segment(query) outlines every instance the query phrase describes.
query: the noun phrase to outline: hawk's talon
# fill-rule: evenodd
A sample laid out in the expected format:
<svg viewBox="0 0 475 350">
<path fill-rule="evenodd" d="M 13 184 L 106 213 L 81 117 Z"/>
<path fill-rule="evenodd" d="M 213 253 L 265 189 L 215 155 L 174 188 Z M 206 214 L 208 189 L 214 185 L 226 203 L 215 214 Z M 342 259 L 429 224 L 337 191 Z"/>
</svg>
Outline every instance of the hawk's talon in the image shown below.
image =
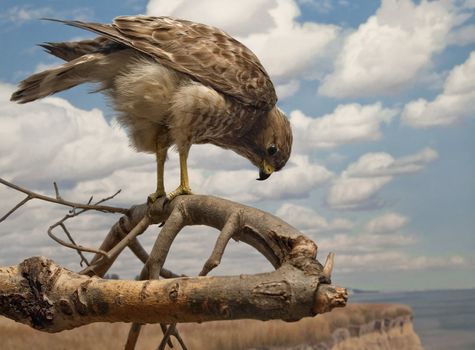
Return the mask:
<svg viewBox="0 0 475 350">
<path fill-rule="evenodd" d="M 191 195 L 193 194 L 190 188 L 188 187 L 179 186 L 178 188 L 170 193 L 166 196 L 168 201 L 171 201 L 178 196 L 183 195 Z"/>
<path fill-rule="evenodd" d="M 166 197 L 166 194 L 162 192 L 155 192 L 151 194 L 147 197 L 147 204 L 151 204 L 155 203 L 158 199 L 162 197 Z M 165 202 L 163 206 L 167 203 L 166 199 Z"/>
</svg>

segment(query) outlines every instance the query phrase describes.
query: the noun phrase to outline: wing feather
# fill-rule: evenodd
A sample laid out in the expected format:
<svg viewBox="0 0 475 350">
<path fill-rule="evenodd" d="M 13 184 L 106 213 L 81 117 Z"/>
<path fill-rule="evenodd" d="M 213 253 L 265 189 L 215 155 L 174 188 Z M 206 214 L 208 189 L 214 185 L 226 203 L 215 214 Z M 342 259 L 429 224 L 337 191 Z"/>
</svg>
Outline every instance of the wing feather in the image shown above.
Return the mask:
<svg viewBox="0 0 475 350">
<path fill-rule="evenodd" d="M 177 71 L 187 74 L 193 79 L 213 88 L 220 92 L 233 97 L 242 103 L 263 110 L 269 110 L 273 108 L 277 100 L 274 87 L 268 75 L 256 56 L 245 46 L 221 30 L 207 25 L 165 17 L 133 16 L 122 16 L 115 18 L 112 25 L 105 24 L 89 23 L 78 21 L 58 21 L 66 24 L 92 31 L 110 39 L 138 50 L 152 57 L 164 65 Z"/>
</svg>

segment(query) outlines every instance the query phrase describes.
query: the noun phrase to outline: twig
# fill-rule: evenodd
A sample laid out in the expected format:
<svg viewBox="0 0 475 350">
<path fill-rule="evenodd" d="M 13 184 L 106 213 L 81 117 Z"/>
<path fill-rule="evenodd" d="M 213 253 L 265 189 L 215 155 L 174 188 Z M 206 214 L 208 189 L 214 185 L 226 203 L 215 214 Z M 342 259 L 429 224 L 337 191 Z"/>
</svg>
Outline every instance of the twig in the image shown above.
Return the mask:
<svg viewBox="0 0 475 350">
<path fill-rule="evenodd" d="M 160 325 L 163 335 L 161 342 L 158 349 L 161 350 L 163 350 L 166 345 L 168 344 L 170 348 L 173 348 L 174 347 L 172 342 L 170 338 L 171 333 L 172 329 L 165 324 L 161 323 Z"/>
<path fill-rule="evenodd" d="M 96 205 L 91 205 L 72 202 L 63 199 L 59 199 L 47 196 L 42 195 L 38 193 L 31 191 L 0 178 L 0 183 L 6 186 L 23 193 L 27 194 L 27 196 L 32 197 L 29 199 L 37 199 L 45 201 L 63 205 L 68 206 L 72 208 L 93 210 L 98 211 L 112 213 L 120 213 L 124 214 L 127 213 L 128 209 L 124 208 L 108 206 Z"/>
<path fill-rule="evenodd" d="M 76 244 L 69 231 L 65 226 L 64 222 L 81 214 L 92 209 L 84 208 L 77 212 L 74 206 L 63 218 L 51 226 L 49 228 L 47 232 L 50 237 L 58 243 L 69 248 L 75 249 L 80 257 L 81 259 L 80 264 L 81 268 L 84 261 L 88 267 L 90 264 L 82 252 L 89 252 L 99 254 L 106 257 L 108 256 L 106 252 L 100 249 L 99 250 L 94 248 L 86 247 Z M 54 228 L 60 226 L 68 238 L 70 240 L 71 244 L 64 241 L 55 236 L 53 233 Z M 121 190 L 119 190 L 112 195 L 102 199 L 92 205 L 95 206 L 113 198 L 119 194 Z M 57 200 L 62 200 L 59 191 L 57 184 L 54 181 L 54 187 Z M 91 196 L 88 202 L 88 206 L 92 201 L 93 197 Z"/>
<path fill-rule="evenodd" d="M 14 207 L 1 218 L 0 219 L 0 223 L 4 221 L 6 219 L 12 214 L 19 208 L 29 201 L 30 200 L 34 198 L 29 195 L 25 198 Z"/>
<path fill-rule="evenodd" d="M 130 328 L 124 350 L 134 350 L 135 348 L 136 343 L 140 334 L 141 329 L 141 325 L 139 324 L 132 324 L 131 328 Z"/>
<path fill-rule="evenodd" d="M 80 245 L 68 243 L 60 239 L 53 234 L 52 231 L 55 227 L 60 226 L 64 229 L 64 225 L 63 224 L 58 222 L 59 223 L 53 224 L 55 225 L 50 226 L 47 232 L 49 236 L 50 237 L 59 244 L 69 248 L 77 250 L 77 251 L 88 252 L 99 254 L 107 258 L 108 256 L 107 252 L 100 250 L 92 248 L 86 247 Z"/>
<path fill-rule="evenodd" d="M 219 235 L 212 253 L 206 262 L 198 276 L 206 276 L 209 272 L 220 264 L 225 249 L 230 239 L 231 239 L 235 232 L 237 232 L 239 228 L 240 216 L 240 211 L 236 211 L 229 217 Z"/>
<path fill-rule="evenodd" d="M 178 332 L 176 328 L 176 323 L 173 324 L 170 324 L 164 333 L 163 339 L 162 340 L 157 350 L 164 350 L 167 344 L 167 342 L 170 347 L 174 347 L 173 346 L 170 341 L 170 337 L 173 335 L 178 341 L 182 349 L 183 350 L 187 350 L 187 348 L 183 340 Z"/>
<path fill-rule="evenodd" d="M 53 182 L 55 193 L 57 201 L 58 200 L 62 200 L 61 195 L 60 197 L 58 187 L 56 182 Z"/>
<path fill-rule="evenodd" d="M 129 248 L 134 254 L 141 261 L 145 264 L 150 256 L 148 254 L 136 237 L 129 244 Z M 162 268 L 160 272 L 160 277 L 162 277 L 166 279 L 173 278 L 183 277 L 187 277 L 186 275 L 182 274 L 177 274 L 165 268 Z"/>
<path fill-rule="evenodd" d="M 142 233 L 148 228 L 151 223 L 150 216 L 144 216 L 136 226 L 118 243 L 108 252 L 107 257 L 109 259 L 115 259 L 121 253 L 123 249 L 127 247 L 132 240 Z"/>
<path fill-rule="evenodd" d="M 71 243 L 77 247 L 79 247 L 78 243 L 77 245 L 69 231 L 64 224 L 63 222 L 61 225 L 60 225 L 63 230 L 67 236 Z M 76 249 L 76 250 L 79 255 L 81 259 L 80 264 L 81 268 L 83 265 L 83 261 L 88 267 L 90 264 L 86 257 L 85 257 L 80 249 Z"/>
</svg>

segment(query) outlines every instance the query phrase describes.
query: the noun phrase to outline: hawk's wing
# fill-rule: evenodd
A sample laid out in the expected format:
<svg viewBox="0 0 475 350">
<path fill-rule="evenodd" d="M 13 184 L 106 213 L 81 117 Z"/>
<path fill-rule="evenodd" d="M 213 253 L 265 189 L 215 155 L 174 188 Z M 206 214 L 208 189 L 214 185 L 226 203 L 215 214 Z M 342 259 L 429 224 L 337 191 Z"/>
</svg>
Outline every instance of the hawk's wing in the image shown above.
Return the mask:
<svg viewBox="0 0 475 350">
<path fill-rule="evenodd" d="M 213 27 L 188 21 L 164 17 L 132 16 L 122 16 L 114 19 L 113 25 L 109 25 L 76 21 L 58 21 L 66 24 L 92 31 L 151 56 L 162 64 L 177 71 L 187 74 L 193 79 L 235 98 L 242 103 L 259 109 L 270 110 L 275 104 L 277 99 L 274 87 L 268 75 L 256 56 L 245 46 L 221 30 Z"/>
</svg>

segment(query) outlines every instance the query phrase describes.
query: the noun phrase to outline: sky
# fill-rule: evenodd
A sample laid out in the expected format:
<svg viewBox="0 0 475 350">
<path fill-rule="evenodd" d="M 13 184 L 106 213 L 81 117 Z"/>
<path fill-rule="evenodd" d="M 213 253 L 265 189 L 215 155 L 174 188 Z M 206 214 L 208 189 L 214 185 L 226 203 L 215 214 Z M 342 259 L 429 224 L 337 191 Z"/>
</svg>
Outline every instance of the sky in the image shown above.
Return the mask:
<svg viewBox="0 0 475 350">
<path fill-rule="evenodd" d="M 317 243 L 321 262 L 330 250 L 336 253 L 333 284 L 362 289 L 411 290 L 475 287 L 475 118 L 475 0 L 430 1 L 388 0 L 379 1 L 267 0 L 220 1 L 212 0 L 44 1 L 0 1 L 0 41 L 3 49 L 0 58 L 0 177 L 43 194 L 54 195 L 53 182 L 57 181 L 62 197 L 84 203 L 92 195 L 98 200 L 122 190 L 109 204 L 125 207 L 144 202 L 155 186 L 155 157 L 134 152 L 103 95 L 90 93 L 95 86 L 81 86 L 23 106 L 8 101 L 18 82 L 29 75 L 61 64 L 36 45 L 43 42 L 80 40 L 94 36 L 79 29 L 39 20 L 42 16 L 110 23 L 115 16 L 139 14 L 173 16 L 221 27 L 255 52 L 272 78 L 279 98 L 278 105 L 290 119 L 294 136 L 293 152 L 286 167 L 264 182 L 255 181 L 258 172 L 245 158 L 210 145 L 192 147 L 189 163 L 191 187 L 196 193 L 220 196 L 269 211 L 290 223 Z M 13 265 L 30 256 L 45 255 L 72 269 L 79 270 L 77 253 L 54 243 L 46 234 L 48 227 L 68 213 L 66 208 L 32 200 L 0 225 L 0 265 Z M 208 227 L 186 228 L 176 240 L 165 266 L 178 273 L 196 275 L 210 254 L 218 232 Z M 263 257 L 243 243 L 231 242 L 215 274 L 257 273 L 273 269 Z M 77 242 L 97 247 L 119 216 L 90 213 L 67 223 Z M 141 269 L 136 257 L 125 251 L 110 272 L 132 279 Z M 170 151 L 164 182 L 169 192 L 176 187 L 179 177 L 178 156 Z M 0 217 L 22 199 L 23 195 L 1 186 Z M 150 249 L 160 229 L 152 226 L 139 240 Z"/>
</svg>

